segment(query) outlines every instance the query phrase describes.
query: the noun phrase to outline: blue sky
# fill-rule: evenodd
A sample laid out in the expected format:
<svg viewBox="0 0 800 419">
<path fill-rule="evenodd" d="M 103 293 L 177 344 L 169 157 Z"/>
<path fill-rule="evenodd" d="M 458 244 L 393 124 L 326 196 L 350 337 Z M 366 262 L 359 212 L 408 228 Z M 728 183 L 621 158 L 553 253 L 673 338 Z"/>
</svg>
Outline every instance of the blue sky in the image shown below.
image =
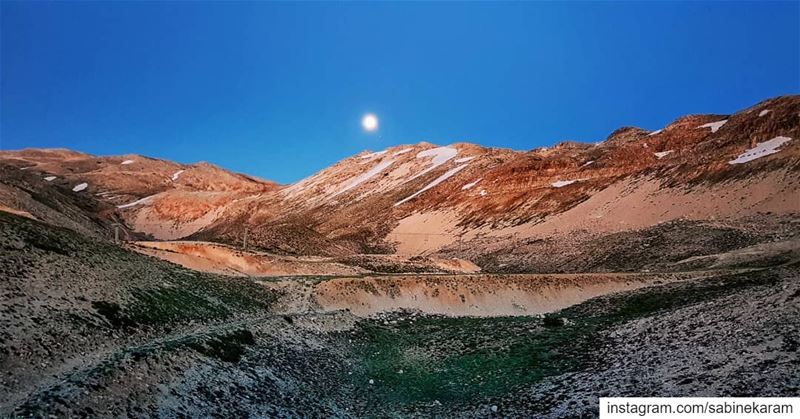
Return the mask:
<svg viewBox="0 0 800 419">
<path fill-rule="evenodd" d="M 292 182 L 364 149 L 378 150 L 399 143 L 468 141 L 490 146 L 529 149 L 563 140 L 598 141 L 623 124 L 655 129 L 686 113 L 729 113 L 769 97 L 800 92 L 800 2 L 432 3 L 120 2 L 2 2 L 0 148 L 65 147 L 101 155 L 136 153 L 188 163 L 203 160 L 231 169 L 282 182 Z M 362 114 L 373 111 L 381 119 L 379 132 L 368 134 L 359 127 Z"/>
</svg>

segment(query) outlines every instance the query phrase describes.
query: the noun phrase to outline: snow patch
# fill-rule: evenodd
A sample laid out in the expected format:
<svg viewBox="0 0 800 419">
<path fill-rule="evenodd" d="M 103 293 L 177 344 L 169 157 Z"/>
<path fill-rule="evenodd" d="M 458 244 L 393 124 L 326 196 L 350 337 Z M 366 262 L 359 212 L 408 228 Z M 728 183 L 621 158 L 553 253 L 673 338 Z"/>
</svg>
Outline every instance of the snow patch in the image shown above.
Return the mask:
<svg viewBox="0 0 800 419">
<path fill-rule="evenodd" d="M 416 154 L 417 159 L 429 157 L 432 157 L 432 166 L 424 170 L 411 178 L 411 180 L 415 179 L 433 170 L 437 167 L 445 163 L 456 156 L 457 156 L 458 152 L 457 150 L 451 147 L 438 147 L 431 149 L 422 151 Z"/>
<path fill-rule="evenodd" d="M 86 182 L 76 185 L 72 190 L 75 192 L 83 191 L 84 190 L 88 187 L 88 183 L 84 183 Z"/>
<path fill-rule="evenodd" d="M 368 171 L 356 177 L 340 190 L 330 197 L 332 198 L 335 197 L 355 187 L 373 177 L 381 172 L 392 164 L 395 160 L 384 160 L 372 168 Z"/>
<path fill-rule="evenodd" d="M 668 151 L 657 152 L 653 154 L 659 159 L 661 159 L 666 156 L 672 153 L 673 153 L 674 150 L 666 150 Z"/>
<path fill-rule="evenodd" d="M 659 129 L 657 130 L 652 132 L 647 135 L 649 136 L 653 136 L 658 134 L 662 132 L 663 130 L 664 129 Z"/>
<path fill-rule="evenodd" d="M 727 119 L 719 121 L 705 124 L 698 127 L 696 128 L 710 128 L 712 133 L 714 133 L 718 131 L 728 120 Z"/>
<path fill-rule="evenodd" d="M 121 165 L 128 165 L 134 163 L 134 160 L 126 160 L 122 162 Z"/>
<path fill-rule="evenodd" d="M 581 166 L 579 167 L 584 167 L 594 163 L 593 159 L 592 161 L 589 161 L 585 163 Z"/>
<path fill-rule="evenodd" d="M 768 109 L 764 110 L 763 110 L 757 115 L 760 117 L 762 117 L 768 114 L 771 111 Z"/>
<path fill-rule="evenodd" d="M 556 188 L 560 188 L 574 183 L 578 181 L 576 180 L 558 180 L 560 181 L 553 182 L 551 185 Z"/>
<path fill-rule="evenodd" d="M 400 150 L 394 153 L 393 152 L 393 156 L 398 156 L 409 152 L 413 150 L 412 148 L 406 148 L 401 150 Z"/>
<path fill-rule="evenodd" d="M 380 156 L 386 153 L 386 150 L 382 151 L 367 154 L 360 157 L 362 159 L 369 159 L 375 157 Z"/>
<path fill-rule="evenodd" d="M 171 178 L 172 181 L 176 181 L 185 170 L 179 170 L 173 174 Z"/>
<path fill-rule="evenodd" d="M 486 196 L 487 194 L 486 190 L 482 189 L 480 192 L 480 196 Z"/>
<path fill-rule="evenodd" d="M 148 201 L 153 197 L 151 196 L 147 196 L 149 197 L 142 198 L 133 202 L 126 204 L 122 205 L 118 205 L 117 208 L 122 209 L 131 207 L 144 203 Z"/>
<path fill-rule="evenodd" d="M 782 145 L 792 140 L 788 137 L 779 136 L 762 143 L 757 143 L 756 147 L 746 150 L 735 159 L 728 162 L 730 165 L 744 163 L 769 155 L 777 153 Z"/>
<path fill-rule="evenodd" d="M 461 189 L 463 190 L 467 190 L 471 188 L 476 185 L 476 184 L 482 180 L 482 178 L 480 178 L 470 183 L 463 185 Z"/>
<path fill-rule="evenodd" d="M 468 166 L 468 164 L 464 164 L 449 170 L 424 187 L 420 190 L 406 198 L 394 204 L 395 207 L 410 200 L 416 197 L 426 191 L 436 186 L 450 177 L 454 175 L 463 169 Z"/>
<path fill-rule="evenodd" d="M 457 163 L 462 163 L 467 162 L 472 160 L 477 156 L 472 156 L 470 157 L 460 158 L 453 161 Z"/>
<path fill-rule="evenodd" d="M 58 177 L 54 176 L 46 176 L 48 177 L 44 177 L 44 180 L 48 181 L 49 182 L 50 182 L 56 179 Z"/>
</svg>

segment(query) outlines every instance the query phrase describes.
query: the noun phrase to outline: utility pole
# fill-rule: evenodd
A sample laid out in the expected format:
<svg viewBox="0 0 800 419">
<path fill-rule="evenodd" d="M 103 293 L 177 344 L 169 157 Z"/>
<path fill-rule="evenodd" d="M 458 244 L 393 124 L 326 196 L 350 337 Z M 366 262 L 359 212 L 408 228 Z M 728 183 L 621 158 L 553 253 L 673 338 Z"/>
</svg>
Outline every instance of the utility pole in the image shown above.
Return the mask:
<svg viewBox="0 0 800 419">
<path fill-rule="evenodd" d="M 119 244 L 119 226 L 118 224 L 114 224 L 114 240 L 115 244 Z"/>
<path fill-rule="evenodd" d="M 244 230 L 243 243 L 243 250 L 247 251 L 247 241 L 248 229 L 246 226 Z"/>
</svg>

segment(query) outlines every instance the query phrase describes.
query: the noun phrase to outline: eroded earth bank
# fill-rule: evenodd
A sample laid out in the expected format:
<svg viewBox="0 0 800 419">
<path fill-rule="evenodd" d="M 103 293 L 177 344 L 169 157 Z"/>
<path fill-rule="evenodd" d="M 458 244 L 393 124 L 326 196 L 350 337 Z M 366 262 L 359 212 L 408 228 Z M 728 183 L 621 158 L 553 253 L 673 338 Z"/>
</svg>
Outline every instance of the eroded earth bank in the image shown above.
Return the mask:
<svg viewBox="0 0 800 419">
<path fill-rule="evenodd" d="M 530 416 L 558 417 L 596 415 L 598 396 L 797 396 L 800 392 L 800 291 L 796 245 L 776 242 L 766 247 L 710 256 L 657 272 L 554 275 L 347 275 L 339 278 L 315 277 L 293 278 L 241 277 L 199 272 L 58 227 L 0 212 L 0 416 L 18 415 L 101 416 L 318 416 L 332 417 L 439 416 Z"/>
</svg>

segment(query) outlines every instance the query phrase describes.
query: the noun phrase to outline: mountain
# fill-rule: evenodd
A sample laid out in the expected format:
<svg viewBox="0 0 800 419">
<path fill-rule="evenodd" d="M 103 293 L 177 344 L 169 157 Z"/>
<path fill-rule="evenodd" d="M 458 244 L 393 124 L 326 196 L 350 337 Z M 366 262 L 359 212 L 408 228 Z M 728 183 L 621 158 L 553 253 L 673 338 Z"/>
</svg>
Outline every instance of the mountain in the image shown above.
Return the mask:
<svg viewBox="0 0 800 419">
<path fill-rule="evenodd" d="M 114 223 L 123 224 L 128 239 L 197 240 L 240 246 L 246 233 L 250 247 L 276 255 L 329 257 L 353 265 L 368 266 L 370 255 L 424 256 L 465 259 L 493 272 L 561 272 L 662 269 L 698 255 L 708 255 L 759 244 L 795 239 L 800 208 L 800 95 L 769 99 L 730 115 L 688 115 L 654 132 L 624 126 L 597 143 L 566 141 L 526 152 L 461 143 L 439 146 L 425 142 L 359 153 L 294 184 L 284 186 L 202 163 L 186 165 L 136 155 L 98 157 L 67 150 L 0 151 L 0 208 L 98 237 L 111 238 Z"/>
<path fill-rule="evenodd" d="M 599 395 L 794 397 L 798 388 L 800 317 L 800 193 L 800 95 L 771 99 L 732 115 L 684 116 L 655 133 L 625 126 L 597 144 L 568 142 L 529 151 L 514 151 L 461 143 L 443 147 L 422 143 L 357 154 L 297 183 L 284 186 L 201 163 L 185 165 L 136 155 L 98 157 L 67 150 L 0 151 L 0 417 L 135 417 L 236 416 L 247 417 L 591 417 L 596 415 Z M 125 242 L 111 244 L 116 229 Z"/>
<path fill-rule="evenodd" d="M 125 233 L 132 237 L 152 236 L 156 238 L 172 238 L 188 235 L 205 225 L 202 220 L 210 219 L 209 214 L 235 200 L 279 189 L 277 184 L 241 174 L 232 173 L 205 162 L 187 165 L 135 155 L 99 157 L 63 149 L 26 149 L 28 150 L 0 152 L 0 168 L 3 172 L 3 181 L 0 185 L 0 202 L 7 207 L 54 224 L 89 231 L 98 236 L 109 237 L 110 225 L 118 222 L 127 228 Z M 84 219 L 67 221 L 59 215 L 73 206 L 83 208 Z"/>
</svg>

